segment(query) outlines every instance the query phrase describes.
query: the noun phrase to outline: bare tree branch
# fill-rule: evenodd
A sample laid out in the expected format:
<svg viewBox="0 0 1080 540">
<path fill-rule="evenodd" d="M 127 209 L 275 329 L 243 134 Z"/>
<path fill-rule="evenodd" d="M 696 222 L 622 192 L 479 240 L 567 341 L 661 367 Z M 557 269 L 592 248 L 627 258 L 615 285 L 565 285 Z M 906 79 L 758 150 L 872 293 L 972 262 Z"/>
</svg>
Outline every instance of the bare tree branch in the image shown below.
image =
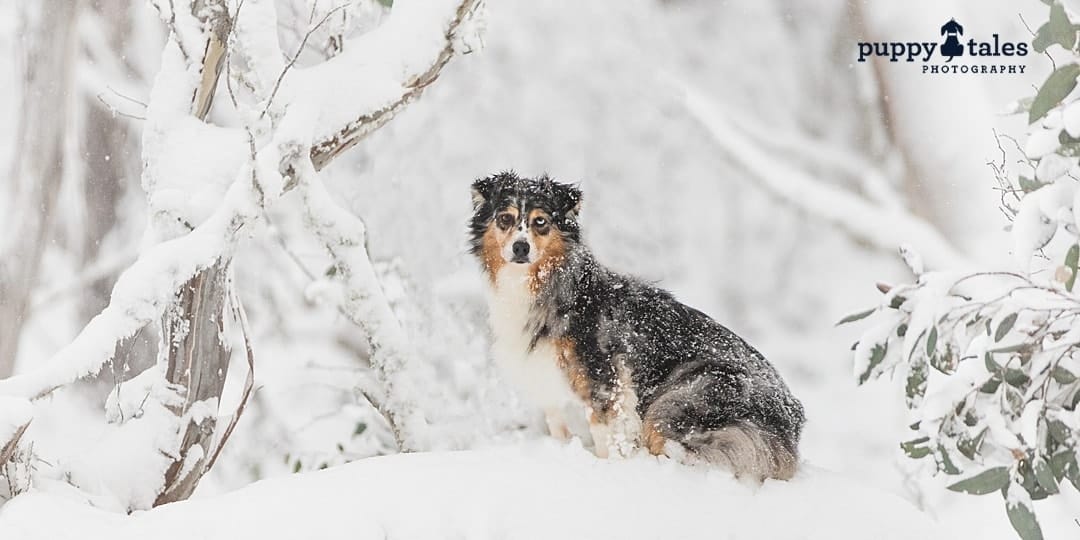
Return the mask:
<svg viewBox="0 0 1080 540">
<path fill-rule="evenodd" d="M 685 105 L 689 113 L 703 125 L 717 145 L 727 150 L 731 157 L 760 181 L 756 184 L 784 201 L 836 226 L 846 234 L 875 248 L 890 253 L 896 253 L 901 245 L 909 243 L 922 254 L 930 267 L 959 269 L 971 267 L 972 263 L 960 253 L 930 224 L 898 207 L 880 207 L 835 186 L 820 182 L 804 172 L 776 159 L 751 141 L 734 126 L 720 107 L 695 88 L 684 83 L 679 84 L 685 92 Z"/>
</svg>

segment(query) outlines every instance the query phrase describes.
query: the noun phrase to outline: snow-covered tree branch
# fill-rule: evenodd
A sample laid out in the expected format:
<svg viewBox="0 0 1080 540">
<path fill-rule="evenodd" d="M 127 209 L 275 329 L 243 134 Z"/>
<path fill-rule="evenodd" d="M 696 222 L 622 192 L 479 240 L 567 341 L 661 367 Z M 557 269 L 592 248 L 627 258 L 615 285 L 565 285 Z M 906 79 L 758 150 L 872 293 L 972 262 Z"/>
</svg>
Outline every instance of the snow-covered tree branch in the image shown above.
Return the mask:
<svg viewBox="0 0 1080 540">
<path fill-rule="evenodd" d="M 277 41 L 273 1 L 255 0 L 233 3 L 199 0 L 185 14 L 176 2 L 159 2 L 157 7 L 170 32 L 147 108 L 143 140 L 144 163 L 143 181 L 152 215 L 150 235 L 157 239 L 118 280 L 108 306 L 66 347 L 36 369 L 0 381 L 0 397 L 35 399 L 98 371 L 112 359 L 120 343 L 147 325 L 163 321 L 163 347 L 157 366 L 138 376 L 151 402 L 160 400 L 161 409 L 143 400 L 137 409 L 161 412 L 122 420 L 150 438 L 144 452 L 155 446 L 162 457 L 161 485 L 151 488 L 155 505 L 188 497 L 215 453 L 212 442 L 228 436 L 218 432 L 216 419 L 231 354 L 227 321 L 235 309 L 229 268 L 237 246 L 279 198 L 296 185 L 298 171 L 304 171 L 305 193 L 322 189 L 316 170 L 389 120 L 434 81 L 454 53 L 464 53 L 477 28 L 470 26 L 479 1 L 397 2 L 387 20 L 375 30 L 345 42 L 342 53 L 321 64 L 303 69 L 273 60 L 282 57 Z M 351 276 L 345 304 L 370 331 L 382 374 L 390 374 L 406 360 L 397 352 L 405 341 L 387 304 L 378 302 L 379 287 L 366 256 L 362 228 L 352 255 L 342 258 L 341 270 Z M 220 75 L 228 73 L 231 96 L 244 120 L 240 128 L 208 124 Z M 314 227 L 332 251 L 346 247 L 341 241 L 358 233 Z M 408 401 L 387 387 L 382 407 L 396 407 Z M 320 191 L 322 204 L 312 210 L 333 210 L 339 222 L 344 211 L 325 205 L 326 195 Z M 407 418 L 415 413 L 392 408 L 391 418 Z M 147 499 L 126 500 L 130 508 L 146 507 Z M 362 299 L 375 297 L 373 307 Z"/>
</svg>

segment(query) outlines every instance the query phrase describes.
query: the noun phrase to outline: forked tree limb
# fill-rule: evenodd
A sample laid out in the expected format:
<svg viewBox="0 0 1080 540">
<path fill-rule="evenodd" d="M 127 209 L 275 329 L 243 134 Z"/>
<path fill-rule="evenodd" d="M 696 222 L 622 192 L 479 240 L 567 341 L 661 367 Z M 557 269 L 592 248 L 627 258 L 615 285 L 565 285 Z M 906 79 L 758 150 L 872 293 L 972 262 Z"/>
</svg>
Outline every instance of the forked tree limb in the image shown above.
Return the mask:
<svg viewBox="0 0 1080 540">
<path fill-rule="evenodd" d="M 337 156 L 355 145 L 366 136 L 384 125 L 406 106 L 419 97 L 427 87 L 437 80 L 443 69 L 455 53 L 456 40 L 463 24 L 470 18 L 481 5 L 484 0 L 463 0 L 459 5 L 445 32 L 445 44 L 427 69 L 413 76 L 405 85 L 406 91 L 394 102 L 384 107 L 358 117 L 340 129 L 331 137 L 315 142 L 310 150 L 311 161 L 316 171 L 320 171 Z"/>
</svg>

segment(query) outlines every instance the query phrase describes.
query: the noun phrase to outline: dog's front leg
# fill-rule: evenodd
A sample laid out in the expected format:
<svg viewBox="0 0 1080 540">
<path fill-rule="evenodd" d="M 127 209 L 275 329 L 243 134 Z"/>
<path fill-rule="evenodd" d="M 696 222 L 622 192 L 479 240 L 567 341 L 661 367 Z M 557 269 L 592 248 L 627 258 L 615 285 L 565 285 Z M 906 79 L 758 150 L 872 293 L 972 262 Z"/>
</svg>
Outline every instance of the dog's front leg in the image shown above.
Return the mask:
<svg viewBox="0 0 1080 540">
<path fill-rule="evenodd" d="M 571 434 L 566 422 L 563 412 L 558 409 L 544 409 L 544 414 L 549 433 L 553 437 L 561 441 L 568 441 Z"/>
<path fill-rule="evenodd" d="M 609 425 L 601 420 L 594 414 L 590 420 L 590 431 L 594 445 L 594 452 L 597 457 L 604 459 L 608 458 L 610 453 L 612 438 L 611 429 Z"/>
</svg>

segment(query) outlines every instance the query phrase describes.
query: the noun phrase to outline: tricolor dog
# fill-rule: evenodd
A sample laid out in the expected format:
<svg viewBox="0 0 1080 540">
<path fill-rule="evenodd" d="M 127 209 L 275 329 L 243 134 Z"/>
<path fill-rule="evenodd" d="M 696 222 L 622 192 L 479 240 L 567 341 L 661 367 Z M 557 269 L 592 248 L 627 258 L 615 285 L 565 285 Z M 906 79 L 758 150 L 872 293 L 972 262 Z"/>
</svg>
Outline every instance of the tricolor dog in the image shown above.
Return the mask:
<svg viewBox="0 0 1080 540">
<path fill-rule="evenodd" d="M 692 463 L 717 464 L 746 479 L 791 478 L 798 466 L 797 446 L 804 421 L 804 410 L 771 364 L 741 338 L 700 311 L 682 304 L 667 292 L 602 266 L 582 242 L 579 220 L 582 191 L 544 176 L 532 179 L 505 172 L 477 180 L 472 187 L 474 214 L 470 223 L 471 249 L 482 265 L 490 286 L 489 307 L 495 362 L 521 395 L 544 411 L 552 436 L 569 438 L 567 411 L 579 410 L 586 416 L 597 455 L 605 457 L 610 453 L 628 454 L 638 449 Z"/>
</svg>

